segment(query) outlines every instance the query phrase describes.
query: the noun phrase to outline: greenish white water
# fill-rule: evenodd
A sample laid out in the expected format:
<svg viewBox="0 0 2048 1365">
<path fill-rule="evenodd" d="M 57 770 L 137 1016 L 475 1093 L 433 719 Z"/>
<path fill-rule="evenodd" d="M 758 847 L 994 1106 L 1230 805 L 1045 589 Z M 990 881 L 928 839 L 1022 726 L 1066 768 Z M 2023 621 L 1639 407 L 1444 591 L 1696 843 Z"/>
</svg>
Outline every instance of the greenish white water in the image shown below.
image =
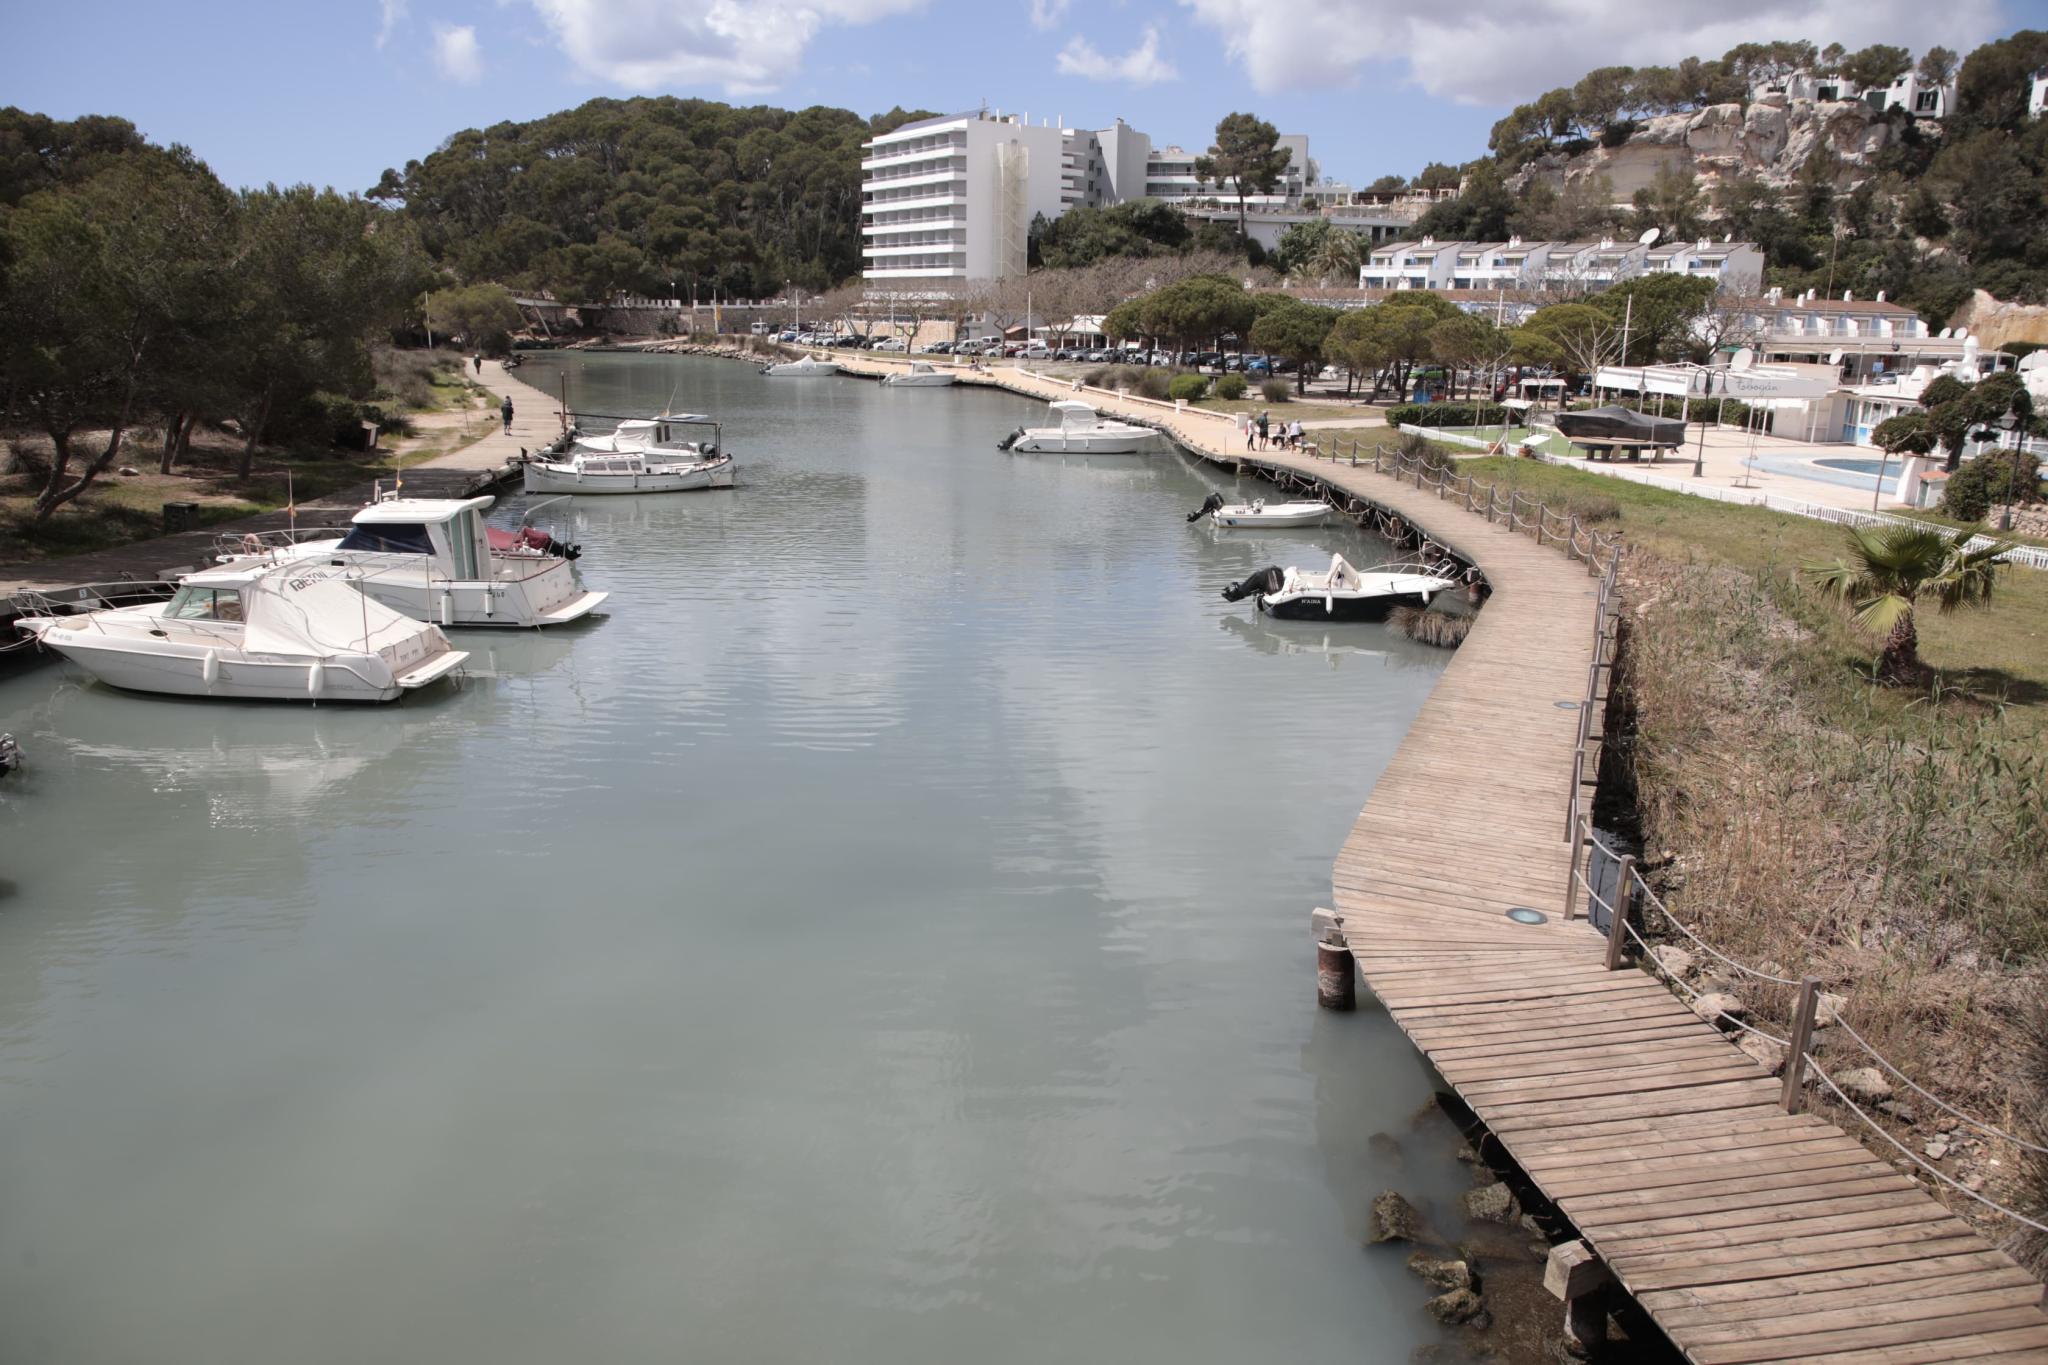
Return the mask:
<svg viewBox="0 0 2048 1365">
<path fill-rule="evenodd" d="M 1042 1362 L 1402 1361 L 1433 1334 L 1398 1255 L 1360 1249 L 1366 1203 L 1385 1185 L 1442 1197 L 1461 1182 L 1443 1149 L 1407 1127 L 1430 1093 L 1421 1064 L 1384 1017 L 1318 1015 L 1307 912 L 1328 899 L 1333 855 L 1445 657 L 1373 627 L 1269 623 L 1217 592 L 1257 566 L 1383 553 L 1350 530 L 1226 534 L 1182 520 L 1220 480 L 1171 455 L 1082 459 L 997 454 L 996 439 L 1043 409 L 1002 394 L 887 389 L 851 379 L 767 381 L 732 363 L 602 355 L 535 361 L 535 383 L 567 364 L 577 406 L 619 413 L 676 404 L 721 416 L 745 486 L 731 492 L 576 502 L 567 516 L 591 586 L 613 590 L 608 619 L 543 635 L 461 634 L 477 674 L 466 688 L 379 708 L 243 706 L 119 695 L 58 664 L 0 680 L 0 727 L 20 737 L 31 766 L 0 784 L 0 1351 L 8 1365 L 642 1361 Z"/>
</svg>

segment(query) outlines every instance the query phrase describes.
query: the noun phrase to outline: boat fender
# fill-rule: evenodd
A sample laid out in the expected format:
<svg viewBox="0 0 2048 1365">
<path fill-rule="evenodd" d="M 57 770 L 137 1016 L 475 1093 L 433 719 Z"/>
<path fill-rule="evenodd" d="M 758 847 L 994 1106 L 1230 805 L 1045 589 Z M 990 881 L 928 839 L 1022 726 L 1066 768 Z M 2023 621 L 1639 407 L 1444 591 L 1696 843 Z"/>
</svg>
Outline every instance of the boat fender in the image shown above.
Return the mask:
<svg viewBox="0 0 2048 1365">
<path fill-rule="evenodd" d="M 219 672 L 219 659 L 217 650 L 209 648 L 204 655 L 202 665 L 202 681 L 209 688 L 213 687 L 218 680 Z"/>
<path fill-rule="evenodd" d="M 307 689 L 309 696 L 317 698 L 323 694 L 324 688 L 324 664 L 317 660 L 310 665 L 308 674 Z"/>
</svg>

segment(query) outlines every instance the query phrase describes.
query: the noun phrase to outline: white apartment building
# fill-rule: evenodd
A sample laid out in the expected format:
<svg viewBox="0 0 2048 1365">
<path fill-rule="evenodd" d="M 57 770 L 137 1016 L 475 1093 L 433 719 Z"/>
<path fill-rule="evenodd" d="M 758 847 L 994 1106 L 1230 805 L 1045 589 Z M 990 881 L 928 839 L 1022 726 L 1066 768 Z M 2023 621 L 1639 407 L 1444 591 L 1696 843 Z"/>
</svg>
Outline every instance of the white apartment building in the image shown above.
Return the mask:
<svg viewBox="0 0 2048 1365">
<path fill-rule="evenodd" d="M 2031 73 L 2030 82 L 2028 112 L 2030 117 L 2038 118 L 2048 113 L 2048 66 Z"/>
<path fill-rule="evenodd" d="M 1149 136 L 1118 120 L 1108 130 L 1073 129 L 1056 120 L 1032 124 L 1027 116 L 980 111 L 913 122 L 863 144 L 863 276 L 869 283 L 918 290 L 945 289 L 958 282 L 1019 276 L 1026 271 L 1030 225 L 1040 213 L 1051 220 L 1075 205 L 1103 206 L 1147 197 L 1192 206 L 1207 199 L 1236 206 L 1232 181 L 1206 185 L 1195 175 L 1196 154 L 1175 146 L 1155 147 Z M 1279 138 L 1291 160 L 1274 192 L 1250 196 L 1249 205 L 1271 213 L 1296 208 L 1318 192 L 1306 135 L 1290 134 Z"/>
<path fill-rule="evenodd" d="M 1646 273 L 1674 273 L 1715 280 L 1719 287 L 1753 288 L 1762 280 L 1763 254 L 1751 243 L 1698 241 L 1647 247 L 1634 241 L 1525 241 L 1515 237 L 1503 242 L 1440 242 L 1428 237 L 1386 244 L 1372 250 L 1359 270 L 1359 288 L 1369 290 L 1542 290 L 1562 292 L 1602 289 Z"/>
<path fill-rule="evenodd" d="M 1915 71 L 1909 71 L 1885 87 L 1858 87 L 1837 77 L 1820 75 L 1804 70 L 1751 87 L 1751 100 L 1864 101 L 1880 111 L 1897 106 L 1919 117 L 1942 118 L 1954 110 L 1956 87 L 1954 79 L 1938 84 L 1923 80 Z"/>
</svg>

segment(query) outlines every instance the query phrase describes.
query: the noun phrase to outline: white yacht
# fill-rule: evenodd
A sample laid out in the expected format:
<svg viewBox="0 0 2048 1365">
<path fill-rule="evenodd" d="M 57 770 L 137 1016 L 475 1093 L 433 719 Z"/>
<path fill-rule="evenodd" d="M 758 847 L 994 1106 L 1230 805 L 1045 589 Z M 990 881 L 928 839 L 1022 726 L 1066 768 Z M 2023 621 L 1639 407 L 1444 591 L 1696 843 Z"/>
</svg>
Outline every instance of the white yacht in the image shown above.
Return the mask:
<svg viewBox="0 0 2048 1365">
<path fill-rule="evenodd" d="M 764 375 L 775 377 L 802 377 L 836 375 L 841 371 L 838 361 L 819 355 L 809 355 L 796 360 L 771 364 L 763 367 L 760 372 Z"/>
<path fill-rule="evenodd" d="M 1050 412 L 1059 425 L 1040 428 L 1019 428 L 997 445 L 1000 451 L 1108 454 L 1134 453 L 1155 448 L 1158 438 L 1156 432 L 1149 428 L 1103 418 L 1094 407 L 1076 400 L 1055 400 L 1050 405 Z"/>
<path fill-rule="evenodd" d="M 734 460 L 722 450 L 722 426 L 703 414 L 664 414 L 653 419 L 625 419 L 609 434 L 576 437 L 569 451 L 554 458 L 528 459 L 523 468 L 524 492 L 574 495 L 659 493 L 734 486 Z M 710 427 L 707 438 L 685 440 L 677 429 L 688 426 Z"/>
<path fill-rule="evenodd" d="M 1328 504 L 1314 500 L 1299 500 L 1270 504 L 1261 498 L 1247 504 L 1226 504 L 1220 494 L 1212 494 L 1204 504 L 1187 518 L 1190 523 L 1208 515 L 1216 525 L 1231 528 L 1272 528 L 1317 527 L 1326 525 L 1332 510 Z"/>
<path fill-rule="evenodd" d="M 1271 566 L 1228 586 L 1221 595 L 1229 602 L 1252 598 L 1257 609 L 1280 619 L 1383 620 L 1396 605 L 1426 607 L 1433 596 L 1457 586 L 1456 579 L 1443 576 L 1435 567 L 1416 564 L 1386 565 L 1362 572 L 1350 565 L 1341 554 L 1333 554 L 1327 571 Z"/>
<path fill-rule="evenodd" d="M 358 590 L 361 569 L 317 563 L 270 564 L 255 561 L 186 576 L 168 601 L 68 615 L 24 617 L 17 626 L 111 686 L 137 691 L 230 699 L 385 702 L 446 677 L 469 656 L 451 647 L 439 628 L 393 612 Z"/>
<path fill-rule="evenodd" d="M 951 386 L 957 382 L 957 375 L 949 370 L 941 370 L 928 362 L 918 361 L 912 363 L 907 371 L 893 372 L 884 376 L 881 382 L 886 386 L 899 387 L 938 387 Z"/>
<path fill-rule="evenodd" d="M 351 578 L 374 600 L 411 618 L 447 626 L 535 627 L 561 624 L 584 617 L 605 600 L 607 593 L 585 590 L 576 561 L 578 550 L 527 524 L 515 532 L 487 528 L 482 515 L 495 501 L 487 495 L 466 499 L 416 499 L 380 493 L 378 500 L 355 514 L 346 536 L 296 539 L 282 533 L 236 537 L 219 542 L 227 562 L 297 563 L 314 562 L 361 571 Z"/>
</svg>

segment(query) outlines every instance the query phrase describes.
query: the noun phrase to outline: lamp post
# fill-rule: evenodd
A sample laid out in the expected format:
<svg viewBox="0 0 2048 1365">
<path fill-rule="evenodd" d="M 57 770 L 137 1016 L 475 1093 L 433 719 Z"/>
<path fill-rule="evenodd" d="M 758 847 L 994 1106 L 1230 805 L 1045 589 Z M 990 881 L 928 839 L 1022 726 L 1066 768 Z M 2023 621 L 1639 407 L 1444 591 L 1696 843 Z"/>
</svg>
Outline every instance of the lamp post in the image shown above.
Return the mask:
<svg viewBox="0 0 2048 1365">
<path fill-rule="evenodd" d="M 2004 461 L 2004 496 L 2001 505 L 2000 531 L 2010 531 L 2012 526 L 2012 480 L 2017 459 L 2009 458 Z M 2017 415 L 2009 411 L 1999 418 L 1997 424 L 2005 434 L 2011 434 L 2017 426 Z M 2003 450 L 2003 441 L 1999 447 Z"/>
<path fill-rule="evenodd" d="M 1703 464 L 1705 423 L 1703 419 L 1699 425 L 1699 430 L 1696 442 L 1696 451 L 1693 478 L 1703 478 Z M 1711 396 L 1712 380 L 1712 372 L 1703 366 L 1696 372 L 1702 381 L 1702 397 Z M 1692 384 L 1692 379 L 1689 375 L 1687 389 L 1687 407 L 1690 407 Z"/>
</svg>

